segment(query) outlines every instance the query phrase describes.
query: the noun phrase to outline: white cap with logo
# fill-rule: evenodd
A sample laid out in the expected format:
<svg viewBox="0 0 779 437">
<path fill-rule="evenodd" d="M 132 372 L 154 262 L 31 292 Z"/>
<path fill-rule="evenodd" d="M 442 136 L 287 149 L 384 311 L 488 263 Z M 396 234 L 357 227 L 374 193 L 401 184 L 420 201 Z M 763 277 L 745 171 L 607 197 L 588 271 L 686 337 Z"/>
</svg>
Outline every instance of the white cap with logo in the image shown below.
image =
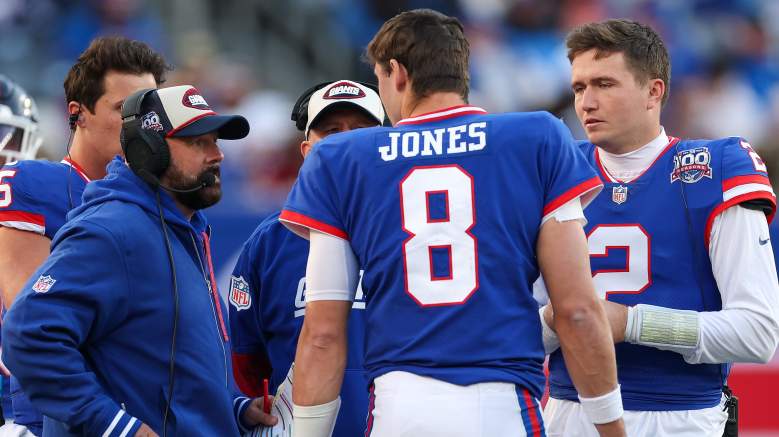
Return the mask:
<svg viewBox="0 0 779 437">
<path fill-rule="evenodd" d="M 141 104 L 141 128 L 154 130 L 164 137 L 180 137 L 201 135 L 215 131 L 220 139 L 238 139 L 243 138 L 249 133 L 249 122 L 241 115 L 220 115 L 213 111 L 204 98 L 196 88 L 190 85 L 178 86 L 156 89 L 146 95 Z"/>
<path fill-rule="evenodd" d="M 308 105 L 308 119 L 305 128 L 305 134 L 308 138 L 308 133 L 311 127 L 324 112 L 327 109 L 331 109 L 335 105 L 354 105 L 361 109 L 374 119 L 380 124 L 384 122 L 385 115 L 382 103 L 377 93 L 371 88 L 360 83 L 347 80 L 340 80 L 322 87 L 311 95 Z"/>
</svg>

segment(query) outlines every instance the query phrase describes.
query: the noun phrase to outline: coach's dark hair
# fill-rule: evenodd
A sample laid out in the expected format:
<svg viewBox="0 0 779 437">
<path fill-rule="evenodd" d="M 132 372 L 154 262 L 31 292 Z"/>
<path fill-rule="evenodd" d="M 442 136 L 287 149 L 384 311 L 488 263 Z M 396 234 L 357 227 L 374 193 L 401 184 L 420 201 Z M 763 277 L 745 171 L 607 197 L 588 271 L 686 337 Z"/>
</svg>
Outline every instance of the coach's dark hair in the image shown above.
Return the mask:
<svg viewBox="0 0 779 437">
<path fill-rule="evenodd" d="M 660 36 L 649 26 L 633 21 L 625 19 L 611 19 L 605 21 L 587 24 L 577 27 L 569 33 L 566 39 L 568 58 L 571 63 L 579 54 L 593 49 L 596 50 L 596 59 L 607 56 L 613 53 L 622 53 L 636 80 L 642 84 L 651 79 L 661 79 L 665 85 L 665 93 L 662 99 L 662 104 L 666 103 L 670 90 L 671 66 L 668 52 Z"/>
<path fill-rule="evenodd" d="M 466 101 L 469 93 L 469 44 L 464 34 L 463 26 L 457 18 L 448 16 L 429 9 L 418 9 L 400 13 L 386 22 L 367 46 L 365 60 L 372 65 L 379 64 L 386 72 L 390 72 L 389 61 L 394 59 L 405 67 L 412 82 L 412 90 L 417 97 L 425 97 L 435 92 L 458 92 Z"/>
<path fill-rule="evenodd" d="M 66 76 L 64 83 L 66 102 L 76 101 L 94 113 L 95 102 L 105 93 L 104 78 L 109 71 L 138 75 L 148 73 L 152 74 L 158 86 L 165 82 L 165 73 L 172 69 L 165 61 L 163 57 L 143 42 L 116 36 L 114 37 L 101 37 L 94 39 L 87 49 L 81 54 Z"/>
</svg>

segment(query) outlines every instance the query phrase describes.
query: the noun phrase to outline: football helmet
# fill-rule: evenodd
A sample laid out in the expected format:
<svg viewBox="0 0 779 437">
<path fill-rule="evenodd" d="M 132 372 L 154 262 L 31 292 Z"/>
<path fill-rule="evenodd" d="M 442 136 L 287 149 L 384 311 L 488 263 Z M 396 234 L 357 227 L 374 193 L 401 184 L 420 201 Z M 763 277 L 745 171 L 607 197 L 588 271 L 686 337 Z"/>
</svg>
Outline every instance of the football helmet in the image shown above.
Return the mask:
<svg viewBox="0 0 779 437">
<path fill-rule="evenodd" d="M 3 161 L 8 162 L 35 158 L 37 152 L 43 141 L 38 130 L 38 111 L 34 100 L 18 85 L 0 73 L 0 165 Z"/>
</svg>

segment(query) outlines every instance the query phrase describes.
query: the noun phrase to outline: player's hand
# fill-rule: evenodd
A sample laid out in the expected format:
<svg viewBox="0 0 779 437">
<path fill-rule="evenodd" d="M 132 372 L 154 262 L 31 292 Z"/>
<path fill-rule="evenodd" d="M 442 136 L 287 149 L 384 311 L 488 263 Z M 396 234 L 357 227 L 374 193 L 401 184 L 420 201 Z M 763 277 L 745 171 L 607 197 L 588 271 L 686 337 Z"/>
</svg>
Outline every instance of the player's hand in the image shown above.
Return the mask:
<svg viewBox="0 0 779 437">
<path fill-rule="evenodd" d="M 617 420 L 606 424 L 595 425 L 595 426 L 601 437 L 624 437 L 627 435 L 622 418 Z"/>
<path fill-rule="evenodd" d="M 615 343 L 620 343 L 624 341 L 627 321 L 628 306 L 602 299 L 601 303 L 605 310 L 612 334 L 613 339 Z M 551 329 L 555 331 L 554 318 L 554 313 L 551 305 L 546 305 L 543 315 L 544 316 L 544 320 Z"/>
<path fill-rule="evenodd" d="M 159 437 L 158 434 L 153 431 L 150 427 L 145 424 L 141 424 L 140 428 L 138 430 L 135 434 L 135 437 Z"/>
<path fill-rule="evenodd" d="M 252 400 L 248 408 L 246 409 L 242 418 L 243 422 L 247 427 L 252 428 L 256 427 L 257 425 L 274 426 L 278 422 L 278 418 L 270 414 L 264 412 L 264 400 L 261 396 Z M 269 401 L 272 405 L 273 400 L 273 396 L 269 396 Z"/>
</svg>

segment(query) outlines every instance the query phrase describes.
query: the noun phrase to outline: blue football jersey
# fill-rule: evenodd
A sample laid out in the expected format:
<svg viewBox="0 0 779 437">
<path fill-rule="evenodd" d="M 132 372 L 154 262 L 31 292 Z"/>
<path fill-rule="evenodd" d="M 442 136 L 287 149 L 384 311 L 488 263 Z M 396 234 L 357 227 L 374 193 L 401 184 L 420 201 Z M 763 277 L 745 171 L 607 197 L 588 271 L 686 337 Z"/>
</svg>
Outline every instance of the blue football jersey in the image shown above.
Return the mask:
<svg viewBox="0 0 779 437">
<path fill-rule="evenodd" d="M 771 219 L 774 213 L 776 202 L 763 163 L 748 143 L 738 138 L 681 141 L 671 137 L 666 148 L 643 174 L 627 183 L 612 178 L 601 165 L 596 147 L 586 142 L 582 147 L 591 164 L 599 169 L 605 188 L 585 211 L 593 280 L 597 292 L 608 300 L 630 306 L 642 303 L 671 308 L 699 311 L 716 311 L 721 309 L 721 298 L 713 275 L 708 253 L 708 239 L 715 216 L 727 208 L 747 201 L 763 208 Z M 625 409 L 647 411 L 702 409 L 718 405 L 729 369 L 729 364 L 687 364 L 680 354 L 622 342 L 616 346 L 618 374 Z M 550 358 L 550 393 L 552 397 L 577 401 L 577 394 L 566 370 L 561 352 L 557 351 Z"/>
<path fill-rule="evenodd" d="M 68 211 L 81 204 L 83 190 L 89 180 L 81 168 L 70 160 L 66 159 L 60 162 L 37 160 L 25 160 L 6 164 L 0 171 L 0 226 L 34 232 L 52 239 L 61 226 L 65 223 Z"/>
<path fill-rule="evenodd" d="M 401 121 L 395 128 L 376 127 L 332 135 L 318 143 L 305 161 L 280 219 L 302 235 L 310 228 L 347 239 L 365 272 L 362 281 L 367 306 L 366 365 L 370 380 L 396 369 L 463 385 L 489 381 L 511 382 L 528 389 L 537 398 L 542 395 L 544 355 L 536 303 L 530 290 L 539 273 L 535 249 L 542 218 L 570 200 L 600 188 L 601 182 L 575 145 L 564 123 L 545 112 L 489 115 L 481 108 L 461 106 Z"/>
<path fill-rule="evenodd" d="M 0 169 L 0 226 L 33 232 L 51 239 L 65 222 L 67 213 L 73 208 L 81 204 L 83 191 L 89 179 L 81 168 L 74 162 L 66 158 L 60 162 L 37 160 L 25 160 L 8 163 Z M 13 399 L 13 416 L 16 423 L 27 426 L 33 433 L 41 434 L 41 416 L 32 406 L 22 391 L 16 379 L 12 377 L 10 383 L 10 393 Z"/>
<path fill-rule="evenodd" d="M 246 242 L 232 275 L 229 295 L 233 353 L 236 377 L 246 394 L 258 395 L 257 384 L 263 370 L 256 366 L 266 356 L 272 369 L 269 380 L 270 393 L 274 393 L 284 379 L 295 356 L 296 347 L 305 312 L 305 276 L 309 245 L 308 241 L 294 234 L 281 224 L 276 213 L 265 219 Z M 360 435 L 364 432 L 368 406 L 368 385 L 363 364 L 365 327 L 364 316 L 365 303 L 362 299 L 362 292 L 359 288 L 349 321 L 348 358 L 341 394 L 342 404 L 333 434 L 335 437 Z"/>
</svg>

